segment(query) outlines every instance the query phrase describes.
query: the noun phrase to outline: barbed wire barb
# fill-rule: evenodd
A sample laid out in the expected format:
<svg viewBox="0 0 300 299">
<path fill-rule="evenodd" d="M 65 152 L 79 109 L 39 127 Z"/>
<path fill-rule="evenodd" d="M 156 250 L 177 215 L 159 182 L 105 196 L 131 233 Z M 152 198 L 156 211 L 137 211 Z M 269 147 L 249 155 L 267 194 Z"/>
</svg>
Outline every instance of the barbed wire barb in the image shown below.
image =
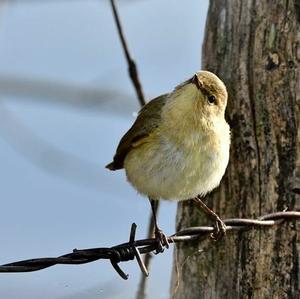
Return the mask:
<svg viewBox="0 0 300 299">
<path fill-rule="evenodd" d="M 73 252 L 57 257 L 38 258 L 25 260 L 6 264 L 0 266 L 0 272 L 5 273 L 28 272 L 41 270 L 55 265 L 62 264 L 66 265 L 69 264 L 78 265 L 93 262 L 102 259 L 108 259 L 118 274 L 124 279 L 128 279 L 128 275 L 119 267 L 119 263 L 132 260 L 136 260 L 142 272 L 146 276 L 150 275 L 141 257 L 142 254 L 153 253 L 157 252 L 160 246 L 160 241 L 154 238 L 135 240 L 137 224 L 133 223 L 130 232 L 129 241 L 112 247 L 106 248 L 74 249 Z M 300 212 L 297 210 L 293 211 L 284 211 L 267 214 L 256 219 L 235 218 L 225 219 L 224 222 L 227 228 L 227 232 L 272 227 L 276 225 L 280 225 L 286 221 L 296 220 L 300 220 Z M 186 228 L 168 237 L 169 243 L 185 242 L 199 239 L 203 237 L 207 238 L 214 229 L 214 226 L 199 226 Z"/>
</svg>

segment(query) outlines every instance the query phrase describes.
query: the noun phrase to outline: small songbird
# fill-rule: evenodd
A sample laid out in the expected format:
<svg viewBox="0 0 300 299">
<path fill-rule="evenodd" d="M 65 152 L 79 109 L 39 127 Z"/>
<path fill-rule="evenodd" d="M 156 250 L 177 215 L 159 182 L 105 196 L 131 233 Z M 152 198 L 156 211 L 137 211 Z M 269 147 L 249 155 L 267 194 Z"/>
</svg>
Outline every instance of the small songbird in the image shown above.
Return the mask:
<svg viewBox="0 0 300 299">
<path fill-rule="evenodd" d="M 178 201 L 191 199 L 207 213 L 215 222 L 215 230 L 213 236 L 216 240 L 225 234 L 226 227 L 220 218 L 199 199 L 218 186 L 225 172 L 229 159 L 230 137 L 230 129 L 224 117 L 228 97 L 225 85 L 215 74 L 207 71 L 199 71 L 190 79 L 177 86 L 172 92 L 160 96 L 150 101 L 141 109 L 135 122 L 121 140 L 112 162 L 105 167 L 111 170 L 125 169 L 128 180 L 138 192 L 147 196 L 150 200 L 156 227 L 156 235 L 164 246 L 168 246 L 167 238 L 158 227 L 155 212 L 155 205 L 158 199 L 178 200 Z"/>
</svg>

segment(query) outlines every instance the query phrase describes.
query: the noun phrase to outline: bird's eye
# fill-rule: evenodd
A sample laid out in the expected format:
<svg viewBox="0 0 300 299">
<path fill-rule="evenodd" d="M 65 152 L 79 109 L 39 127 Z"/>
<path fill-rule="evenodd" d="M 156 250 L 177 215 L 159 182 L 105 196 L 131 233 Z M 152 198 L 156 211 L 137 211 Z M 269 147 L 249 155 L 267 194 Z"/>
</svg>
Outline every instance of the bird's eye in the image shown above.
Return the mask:
<svg viewBox="0 0 300 299">
<path fill-rule="evenodd" d="M 214 95 L 210 95 L 209 97 L 208 95 L 208 103 L 212 105 L 213 104 L 216 102 L 216 99 Z"/>
</svg>

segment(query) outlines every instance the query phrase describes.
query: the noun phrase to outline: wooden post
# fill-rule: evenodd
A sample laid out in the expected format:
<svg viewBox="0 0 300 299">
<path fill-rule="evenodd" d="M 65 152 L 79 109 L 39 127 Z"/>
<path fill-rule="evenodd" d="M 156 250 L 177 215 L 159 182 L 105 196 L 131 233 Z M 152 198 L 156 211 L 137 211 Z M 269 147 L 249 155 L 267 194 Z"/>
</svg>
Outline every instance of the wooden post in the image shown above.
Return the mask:
<svg viewBox="0 0 300 299">
<path fill-rule="evenodd" d="M 261 0 L 210 0 L 203 51 L 203 59 L 202 68 L 216 73 L 226 84 L 229 94 L 227 117 L 232 129 L 232 142 L 229 166 L 219 188 L 204 199 L 222 218 L 237 217 L 252 218 L 271 212 L 299 208 L 300 197 L 295 191 L 300 185 L 300 0 L 279 0 L 275 1 Z M 228 233 L 225 239 L 219 242 L 207 241 L 178 245 L 175 253 L 171 292 L 174 299 L 185 299 L 218 298 L 222 299 L 259 298 L 300 298 L 299 239 L 298 233 L 300 226 L 294 222 L 287 222 L 273 229 L 252 230 L 241 233 Z M 177 216 L 177 229 L 206 223 L 210 221 L 190 203 L 184 202 L 179 205 Z"/>
</svg>

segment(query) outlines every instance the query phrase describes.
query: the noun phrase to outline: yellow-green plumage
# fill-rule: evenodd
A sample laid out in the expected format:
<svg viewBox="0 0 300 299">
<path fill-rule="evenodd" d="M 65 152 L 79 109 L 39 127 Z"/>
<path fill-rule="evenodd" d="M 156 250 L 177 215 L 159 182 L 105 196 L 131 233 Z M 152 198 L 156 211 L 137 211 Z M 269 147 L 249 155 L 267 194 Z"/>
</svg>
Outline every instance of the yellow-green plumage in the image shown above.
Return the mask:
<svg viewBox="0 0 300 299">
<path fill-rule="evenodd" d="M 106 167 L 115 170 L 124 167 L 129 181 L 139 192 L 155 199 L 165 199 L 184 200 L 205 194 L 218 186 L 227 166 L 229 157 L 230 133 L 229 127 L 224 118 L 224 114 L 227 101 L 227 94 L 225 86 L 220 79 L 210 72 L 197 72 L 193 78 L 178 86 L 172 93 L 161 96 L 149 102 L 140 112 L 136 121 L 120 142 L 113 162 Z M 217 99 L 213 105 L 206 100 L 212 95 Z"/>
</svg>

